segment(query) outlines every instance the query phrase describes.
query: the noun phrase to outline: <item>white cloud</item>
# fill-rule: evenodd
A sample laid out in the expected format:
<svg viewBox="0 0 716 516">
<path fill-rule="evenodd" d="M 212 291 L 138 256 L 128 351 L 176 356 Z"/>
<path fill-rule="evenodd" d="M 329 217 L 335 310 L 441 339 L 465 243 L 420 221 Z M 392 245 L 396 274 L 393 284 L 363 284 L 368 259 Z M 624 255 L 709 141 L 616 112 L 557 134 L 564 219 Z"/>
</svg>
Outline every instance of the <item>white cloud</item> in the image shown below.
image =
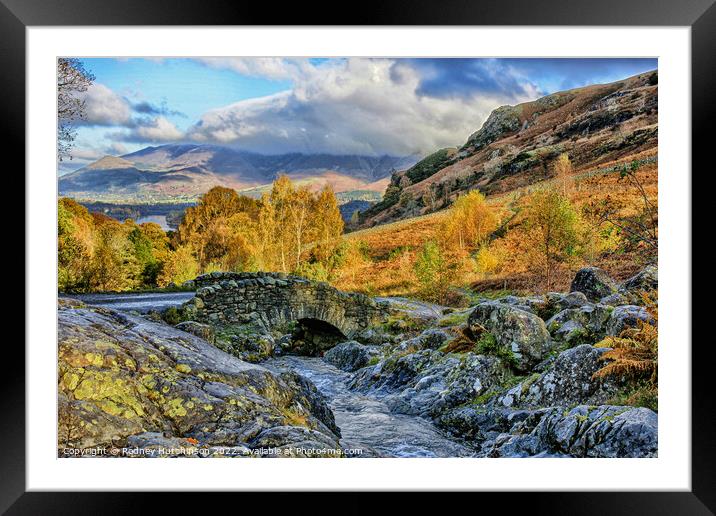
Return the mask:
<svg viewBox="0 0 716 516">
<path fill-rule="evenodd" d="M 307 59 L 303 58 L 290 59 L 274 57 L 251 57 L 247 58 L 235 57 L 208 57 L 206 58 L 197 58 L 197 61 L 214 68 L 227 68 L 243 75 L 279 80 L 293 79 L 309 73 L 314 68 Z"/>
<path fill-rule="evenodd" d="M 130 123 L 132 111 L 130 105 L 127 100 L 116 93 L 106 86 L 100 83 L 96 83 L 89 86 L 84 95 L 86 116 L 85 123 L 92 125 L 114 126 L 123 125 Z"/>
<path fill-rule="evenodd" d="M 367 155 L 428 153 L 441 147 L 461 145 L 471 133 L 476 130 L 495 107 L 515 101 L 515 96 L 498 94 L 474 96 L 469 98 L 439 98 L 416 94 L 421 78 L 411 67 L 393 67 L 394 60 L 353 58 L 323 66 L 314 66 L 303 62 L 298 69 L 293 61 L 269 60 L 257 64 L 255 59 L 232 60 L 237 68 L 252 65 L 256 73 L 292 74 L 294 89 L 274 95 L 243 101 L 207 112 L 187 132 L 188 138 L 198 141 L 231 144 L 250 150 L 267 153 L 304 152 L 346 153 Z"/>
<path fill-rule="evenodd" d="M 129 141 L 169 142 L 183 138 L 183 133 L 172 123 L 164 117 L 161 116 L 154 119 L 146 121 L 131 130 L 129 134 L 125 139 Z"/>
<path fill-rule="evenodd" d="M 112 142 L 109 147 L 108 149 L 110 153 L 111 154 L 116 155 L 120 155 L 125 154 L 129 152 L 126 146 L 120 142 Z"/>
</svg>

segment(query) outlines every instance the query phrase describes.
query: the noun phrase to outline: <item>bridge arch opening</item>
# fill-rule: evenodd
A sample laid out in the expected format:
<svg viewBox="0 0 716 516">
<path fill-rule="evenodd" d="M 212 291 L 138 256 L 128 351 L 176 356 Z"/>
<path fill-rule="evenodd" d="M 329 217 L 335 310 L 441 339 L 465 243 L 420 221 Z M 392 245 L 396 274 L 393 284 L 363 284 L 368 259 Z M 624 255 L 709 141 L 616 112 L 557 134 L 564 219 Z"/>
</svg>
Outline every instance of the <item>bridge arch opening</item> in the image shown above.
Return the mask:
<svg viewBox="0 0 716 516">
<path fill-rule="evenodd" d="M 290 352 L 301 355 L 316 356 L 322 356 L 325 352 L 341 342 L 348 340 L 340 329 L 328 322 L 315 318 L 307 317 L 296 320 L 295 328 L 292 332 Z"/>
</svg>

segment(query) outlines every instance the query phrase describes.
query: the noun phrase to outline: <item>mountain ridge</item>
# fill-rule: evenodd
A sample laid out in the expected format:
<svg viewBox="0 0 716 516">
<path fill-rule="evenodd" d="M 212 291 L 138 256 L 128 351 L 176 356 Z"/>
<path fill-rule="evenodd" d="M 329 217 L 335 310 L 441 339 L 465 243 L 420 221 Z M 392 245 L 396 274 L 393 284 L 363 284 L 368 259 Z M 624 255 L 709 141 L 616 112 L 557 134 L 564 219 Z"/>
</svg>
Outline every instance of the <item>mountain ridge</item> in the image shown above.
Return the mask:
<svg viewBox="0 0 716 516">
<path fill-rule="evenodd" d="M 560 154 L 567 153 L 577 171 L 658 147 L 658 72 L 651 71 L 611 83 L 591 85 L 558 92 L 514 106 L 500 106 L 491 113 L 480 128 L 472 134 L 461 147 L 438 150 L 404 171 L 393 173 L 382 200 L 360 214 L 360 227 L 366 228 L 447 208 L 461 193 L 477 188 L 486 195 L 497 194 L 546 179 L 551 175 L 551 164 Z"/>
<path fill-rule="evenodd" d="M 269 185 L 279 174 L 284 173 L 296 180 L 314 180 L 318 184 L 331 184 L 336 191 L 365 190 L 376 191 L 377 186 L 396 169 L 409 167 L 419 159 L 415 156 L 374 156 L 288 153 L 276 155 L 264 155 L 211 144 L 169 144 L 152 146 L 119 156 L 106 156 L 88 165 L 60 177 L 58 181 L 60 194 L 82 199 L 136 201 L 144 199 L 181 199 L 196 198 L 214 186 L 223 186 L 241 190 L 253 191 Z"/>
</svg>

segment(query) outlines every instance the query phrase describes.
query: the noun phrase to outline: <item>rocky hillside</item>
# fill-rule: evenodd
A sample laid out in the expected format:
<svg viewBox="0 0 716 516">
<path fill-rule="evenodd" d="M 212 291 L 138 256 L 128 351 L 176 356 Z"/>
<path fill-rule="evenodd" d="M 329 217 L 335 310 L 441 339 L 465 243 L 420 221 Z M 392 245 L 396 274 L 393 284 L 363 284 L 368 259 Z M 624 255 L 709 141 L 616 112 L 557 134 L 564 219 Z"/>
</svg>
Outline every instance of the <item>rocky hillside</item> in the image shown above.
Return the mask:
<svg viewBox="0 0 716 516">
<path fill-rule="evenodd" d="M 361 225 L 367 227 L 438 210 L 449 205 L 462 192 L 476 188 L 488 195 L 503 192 L 548 178 L 552 161 L 562 153 L 567 153 L 576 169 L 590 168 L 657 147 L 658 125 L 658 72 L 649 72 L 620 81 L 559 92 L 534 101 L 512 106 L 503 106 L 493 111 L 479 130 L 472 134 L 460 149 L 441 149 L 408 169 L 394 174 L 382 200 L 362 214 Z"/>
</svg>

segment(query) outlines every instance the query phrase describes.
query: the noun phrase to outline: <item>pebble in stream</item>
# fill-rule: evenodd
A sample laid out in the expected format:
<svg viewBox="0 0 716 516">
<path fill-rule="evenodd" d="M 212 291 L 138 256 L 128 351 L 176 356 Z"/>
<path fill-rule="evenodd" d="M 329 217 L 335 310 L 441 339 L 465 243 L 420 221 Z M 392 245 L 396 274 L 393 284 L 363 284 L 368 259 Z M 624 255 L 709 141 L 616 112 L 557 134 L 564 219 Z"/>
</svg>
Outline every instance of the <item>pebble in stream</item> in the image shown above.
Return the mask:
<svg viewBox="0 0 716 516">
<path fill-rule="evenodd" d="M 419 417 L 392 413 L 379 397 L 356 393 L 345 387 L 351 375 L 332 366 L 320 358 L 310 357 L 286 356 L 267 360 L 261 365 L 278 370 L 292 370 L 312 381 L 316 386 L 330 401 L 330 405 L 342 434 L 342 444 L 347 448 L 364 448 L 377 451 L 379 456 L 406 457 L 467 457 L 476 455 L 475 451 L 445 436 L 429 421 Z"/>
</svg>

